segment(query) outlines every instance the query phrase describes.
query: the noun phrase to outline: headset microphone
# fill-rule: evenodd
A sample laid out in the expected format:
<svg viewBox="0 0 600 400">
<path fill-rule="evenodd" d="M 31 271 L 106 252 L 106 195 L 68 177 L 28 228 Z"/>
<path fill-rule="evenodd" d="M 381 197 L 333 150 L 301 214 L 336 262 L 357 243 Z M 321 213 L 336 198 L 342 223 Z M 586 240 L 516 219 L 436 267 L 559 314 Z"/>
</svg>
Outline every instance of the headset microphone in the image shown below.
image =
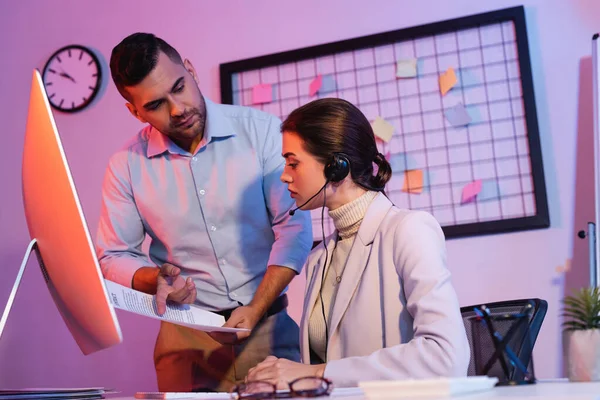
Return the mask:
<svg viewBox="0 0 600 400">
<path fill-rule="evenodd" d="M 292 216 L 294 215 L 297 210 L 303 207 L 307 204 L 314 198 L 324 190 L 326 186 L 329 182 L 329 180 L 326 180 L 325 184 L 322 186 L 320 190 L 311 197 L 305 202 L 299 206 L 289 211 L 289 215 Z"/>
</svg>

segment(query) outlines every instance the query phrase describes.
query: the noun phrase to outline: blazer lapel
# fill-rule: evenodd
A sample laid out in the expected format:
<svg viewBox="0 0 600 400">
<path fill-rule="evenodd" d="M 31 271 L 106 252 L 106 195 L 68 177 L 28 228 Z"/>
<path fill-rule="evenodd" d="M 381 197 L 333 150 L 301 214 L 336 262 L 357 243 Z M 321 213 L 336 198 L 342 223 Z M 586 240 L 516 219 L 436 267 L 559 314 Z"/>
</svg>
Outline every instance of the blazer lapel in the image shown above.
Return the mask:
<svg viewBox="0 0 600 400">
<path fill-rule="evenodd" d="M 372 202 L 367 210 L 353 244 L 350 250 L 349 254 L 334 304 L 331 317 L 330 334 L 332 339 L 350 302 L 361 279 L 361 277 L 369 261 L 371 247 L 376 233 L 385 216 L 393 205 L 384 194 L 379 194 Z M 330 345 L 336 342 L 330 339 L 329 351 L 333 347 Z"/>
</svg>

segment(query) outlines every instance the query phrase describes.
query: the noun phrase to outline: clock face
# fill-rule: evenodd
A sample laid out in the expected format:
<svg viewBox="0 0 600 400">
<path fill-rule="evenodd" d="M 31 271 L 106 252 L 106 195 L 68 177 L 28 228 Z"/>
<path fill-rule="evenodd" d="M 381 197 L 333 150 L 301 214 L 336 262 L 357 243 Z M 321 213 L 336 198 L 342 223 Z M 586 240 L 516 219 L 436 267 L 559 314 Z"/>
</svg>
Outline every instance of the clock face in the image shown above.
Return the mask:
<svg viewBox="0 0 600 400">
<path fill-rule="evenodd" d="M 78 111 L 89 105 L 99 91 L 102 77 L 100 64 L 98 59 L 92 51 L 82 46 L 76 45 L 70 45 L 56 51 L 50 58 L 46 64 L 42 75 L 44 84 L 50 104 L 59 111 L 70 112 Z"/>
</svg>

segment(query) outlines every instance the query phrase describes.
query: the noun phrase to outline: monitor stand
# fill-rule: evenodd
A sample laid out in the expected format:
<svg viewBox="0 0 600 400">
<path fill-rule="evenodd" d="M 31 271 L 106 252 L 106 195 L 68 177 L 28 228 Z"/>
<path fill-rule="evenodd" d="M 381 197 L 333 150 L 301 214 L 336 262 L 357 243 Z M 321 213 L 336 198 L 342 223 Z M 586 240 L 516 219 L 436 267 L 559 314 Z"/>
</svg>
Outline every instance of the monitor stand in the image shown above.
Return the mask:
<svg viewBox="0 0 600 400">
<path fill-rule="evenodd" d="M 29 244 L 27 248 L 17 275 L 16 280 L 11 291 L 8 299 L 7 304 L 0 320 L 0 339 L 4 328 L 9 314 L 22 278 L 25 268 L 32 253 L 35 252 L 45 280 L 48 282 L 49 278 L 46 270 L 37 244 L 37 240 L 33 239 Z"/>
</svg>

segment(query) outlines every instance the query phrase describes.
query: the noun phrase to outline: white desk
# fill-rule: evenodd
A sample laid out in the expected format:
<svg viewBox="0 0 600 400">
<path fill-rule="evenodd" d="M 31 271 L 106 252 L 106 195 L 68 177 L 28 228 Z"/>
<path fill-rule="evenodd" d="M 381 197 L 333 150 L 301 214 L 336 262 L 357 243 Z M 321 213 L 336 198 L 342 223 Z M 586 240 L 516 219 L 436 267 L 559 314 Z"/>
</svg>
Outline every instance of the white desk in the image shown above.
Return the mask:
<svg viewBox="0 0 600 400">
<path fill-rule="evenodd" d="M 523 399 L 527 400 L 538 399 L 563 400 L 600 400 L 600 382 L 586 383 L 556 382 L 540 382 L 533 385 L 495 387 L 489 391 L 467 395 L 439 398 L 425 398 L 428 400 L 446 400 L 453 399 L 476 400 L 484 399 L 489 400 Z M 349 396 L 343 396 L 333 395 L 329 397 L 333 399 L 356 400 L 367 400 L 363 395 Z M 106 397 L 112 400 L 134 400 L 134 397 Z M 211 399 L 205 395 L 196 398 L 202 400 L 206 400 Z M 215 398 L 222 400 L 224 395 L 221 395 Z M 323 397 L 319 399 L 327 399 L 327 397 Z M 411 399 L 418 399 L 418 397 L 414 397 Z M 399 395 L 398 399 L 403 399 Z"/>
</svg>

